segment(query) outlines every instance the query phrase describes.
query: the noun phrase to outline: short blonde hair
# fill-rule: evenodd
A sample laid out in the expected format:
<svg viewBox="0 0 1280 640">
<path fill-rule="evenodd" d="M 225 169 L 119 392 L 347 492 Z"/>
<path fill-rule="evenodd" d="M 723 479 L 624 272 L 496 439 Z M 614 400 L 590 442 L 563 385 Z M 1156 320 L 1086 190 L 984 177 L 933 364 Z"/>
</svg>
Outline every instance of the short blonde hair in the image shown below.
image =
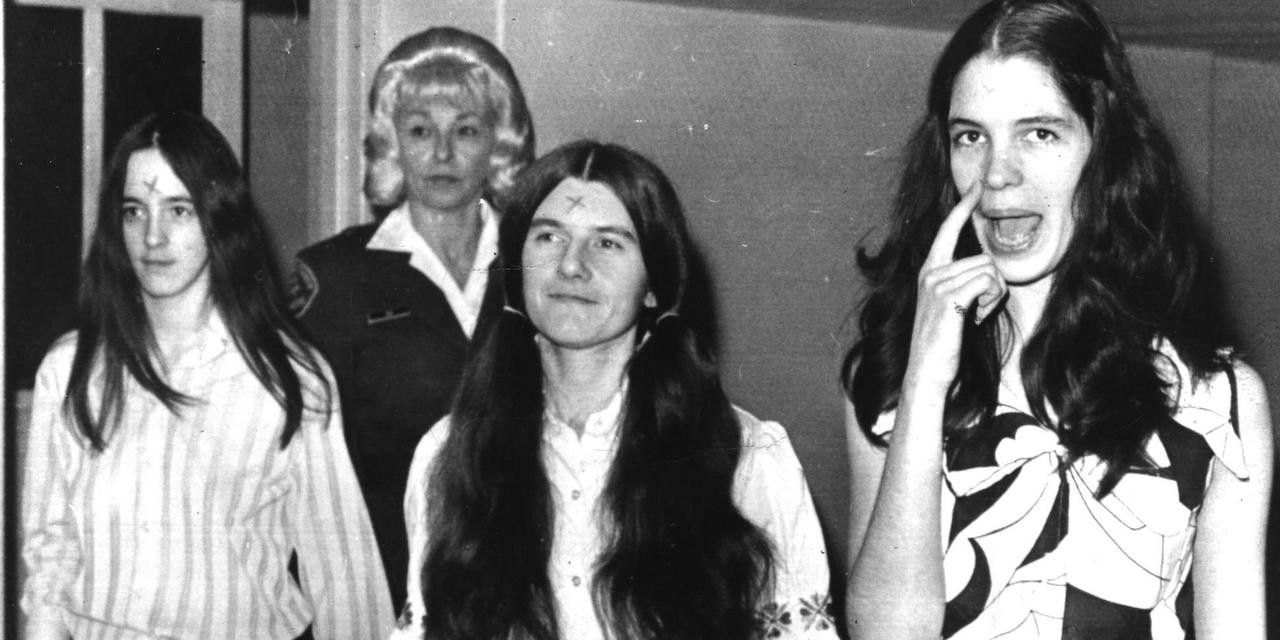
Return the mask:
<svg viewBox="0 0 1280 640">
<path fill-rule="evenodd" d="M 405 177 L 399 162 L 399 146 L 394 124 L 395 109 L 405 100 L 428 95 L 441 95 L 479 105 L 491 120 L 495 131 L 495 140 L 485 192 L 487 199 L 500 198 L 511 185 L 516 174 L 533 159 L 535 142 L 533 124 L 519 83 L 508 61 L 496 47 L 480 36 L 451 27 L 436 27 L 406 38 L 395 47 L 379 67 L 369 94 L 370 124 L 365 140 L 366 173 L 364 191 L 371 203 L 378 207 L 395 207 L 403 201 Z"/>
</svg>

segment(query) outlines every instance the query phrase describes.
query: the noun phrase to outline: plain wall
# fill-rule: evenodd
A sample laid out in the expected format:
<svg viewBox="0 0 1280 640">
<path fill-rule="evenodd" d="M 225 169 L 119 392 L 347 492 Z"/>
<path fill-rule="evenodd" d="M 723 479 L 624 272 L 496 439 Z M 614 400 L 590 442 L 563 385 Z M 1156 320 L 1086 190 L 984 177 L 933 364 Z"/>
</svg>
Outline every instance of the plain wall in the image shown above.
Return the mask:
<svg viewBox="0 0 1280 640">
<path fill-rule="evenodd" d="M 267 222 L 275 243 L 277 258 L 287 271 L 295 253 L 307 244 L 308 206 L 308 72 L 309 50 L 307 14 L 283 11 L 256 11 L 251 8 L 246 13 L 247 98 L 246 117 L 248 135 L 245 157 L 252 193 Z"/>
<path fill-rule="evenodd" d="M 1280 115 L 1280 65 L 1224 58 L 1215 60 L 1215 87 L 1213 107 L 1212 168 L 1214 232 L 1217 239 L 1217 256 L 1223 266 L 1228 303 L 1235 317 L 1244 358 L 1258 369 L 1267 385 L 1274 426 L 1276 408 L 1280 406 L 1280 294 L 1280 234 L 1275 211 L 1280 199 L 1280 131 L 1275 127 Z M 1280 637 L 1280 525 L 1280 505 L 1277 501 L 1280 475 L 1274 475 L 1267 573 L 1271 580 L 1267 594 L 1271 637 Z"/>
<path fill-rule="evenodd" d="M 358 55 L 377 60 L 404 36 L 438 23 L 462 26 L 495 40 L 508 54 L 522 82 L 535 119 L 540 153 L 583 135 L 627 144 L 656 159 L 676 184 L 715 273 L 725 333 L 725 380 L 735 401 L 760 416 L 784 423 L 804 464 L 825 527 L 836 573 L 844 566 L 848 475 L 838 367 L 856 333 L 850 314 L 866 292 L 853 264 L 858 244 L 876 245 L 883 232 L 902 142 L 921 110 L 929 70 L 949 33 L 816 21 L 616 0 L 545 0 L 538 3 L 380 0 L 371 4 L 374 37 Z M 1269 285 L 1280 280 L 1280 257 L 1269 205 L 1280 198 L 1280 182 L 1272 172 L 1279 149 L 1273 116 L 1280 99 L 1280 66 L 1219 58 L 1205 52 L 1131 46 L 1136 71 L 1156 112 L 1166 122 L 1227 279 L 1231 313 L 1237 318 L 1246 356 L 1263 372 L 1275 404 L 1280 387 L 1280 346 L 1276 340 L 1276 300 Z"/>
</svg>

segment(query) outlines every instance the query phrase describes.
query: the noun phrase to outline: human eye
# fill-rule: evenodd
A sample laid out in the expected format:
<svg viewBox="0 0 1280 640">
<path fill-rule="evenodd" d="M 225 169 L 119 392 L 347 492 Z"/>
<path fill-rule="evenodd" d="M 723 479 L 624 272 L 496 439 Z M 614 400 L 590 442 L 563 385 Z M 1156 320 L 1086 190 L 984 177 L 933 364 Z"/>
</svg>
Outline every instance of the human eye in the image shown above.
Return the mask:
<svg viewBox="0 0 1280 640">
<path fill-rule="evenodd" d="M 401 122 L 400 129 L 400 134 L 412 138 L 423 138 L 429 136 L 431 132 L 427 122 L 423 118 L 412 116 Z"/>
<path fill-rule="evenodd" d="M 952 133 L 951 143 L 953 147 L 972 147 L 982 142 L 983 138 L 982 134 L 978 131 L 971 129 L 962 129 Z"/>
<path fill-rule="evenodd" d="M 143 215 L 143 212 L 141 207 L 135 204 L 127 204 L 121 208 L 121 215 L 124 222 L 128 223 L 137 221 L 141 219 Z"/>
<path fill-rule="evenodd" d="M 530 232 L 529 238 L 532 243 L 540 245 L 552 244 L 559 241 L 559 236 L 549 229 L 536 229 Z"/>
<path fill-rule="evenodd" d="M 1037 143 L 1046 143 L 1058 140 L 1061 137 L 1052 129 L 1040 127 L 1030 130 L 1027 134 L 1027 139 L 1032 142 Z"/>
<path fill-rule="evenodd" d="M 195 211 L 193 207 L 187 204 L 177 204 L 173 206 L 171 210 L 174 216 L 182 218 L 187 217 L 192 217 L 195 215 Z"/>
<path fill-rule="evenodd" d="M 621 251 L 626 249 L 627 245 L 621 238 L 609 235 L 605 235 L 600 237 L 597 241 L 597 246 L 601 249 L 607 251 Z"/>
</svg>

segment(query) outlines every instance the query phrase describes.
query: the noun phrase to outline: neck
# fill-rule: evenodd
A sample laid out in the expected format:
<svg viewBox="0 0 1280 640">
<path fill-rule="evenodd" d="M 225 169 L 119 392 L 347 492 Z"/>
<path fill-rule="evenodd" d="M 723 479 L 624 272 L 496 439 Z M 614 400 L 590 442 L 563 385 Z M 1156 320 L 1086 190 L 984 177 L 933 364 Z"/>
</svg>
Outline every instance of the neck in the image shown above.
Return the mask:
<svg viewBox="0 0 1280 640">
<path fill-rule="evenodd" d="M 1013 342 L 1019 352 L 1026 338 L 1038 326 L 1046 306 L 1052 285 L 1052 275 L 1028 284 L 1010 286 L 1006 308 L 1013 325 Z"/>
<path fill-rule="evenodd" d="M 610 343 L 587 349 L 570 349 L 554 345 L 540 336 L 538 342 L 544 374 L 545 393 L 547 405 L 554 415 L 568 424 L 581 436 L 588 416 L 606 407 L 620 387 L 629 361 L 634 351 L 634 328 Z"/>
<path fill-rule="evenodd" d="M 1052 275 L 1032 283 L 1022 285 L 1010 286 L 1006 308 L 1008 315 L 1007 326 L 1002 325 L 1003 333 L 1008 334 L 1007 353 L 1003 354 L 1003 365 L 1001 373 L 1001 381 L 1010 393 L 1009 401 L 1015 402 L 1015 406 L 1026 411 L 1025 393 L 1021 370 L 1021 355 L 1027 339 L 1039 324 L 1047 303 L 1052 284 Z"/>
<path fill-rule="evenodd" d="M 482 228 L 479 200 L 454 209 L 439 209 L 415 202 L 409 201 L 410 219 L 415 230 L 435 248 L 433 240 L 439 240 L 446 243 L 455 243 L 459 240 L 466 239 L 473 241 L 477 239 Z"/>
<path fill-rule="evenodd" d="M 161 360 L 167 363 L 186 342 L 208 324 L 215 307 L 210 295 L 202 296 L 182 296 L 166 299 L 156 299 L 144 298 L 144 305 Z"/>
<path fill-rule="evenodd" d="M 483 226 L 478 199 L 473 203 L 455 209 L 443 210 L 410 201 L 409 208 L 411 223 L 415 230 L 425 241 L 454 277 L 460 287 L 465 285 L 475 258 L 476 248 Z"/>
</svg>

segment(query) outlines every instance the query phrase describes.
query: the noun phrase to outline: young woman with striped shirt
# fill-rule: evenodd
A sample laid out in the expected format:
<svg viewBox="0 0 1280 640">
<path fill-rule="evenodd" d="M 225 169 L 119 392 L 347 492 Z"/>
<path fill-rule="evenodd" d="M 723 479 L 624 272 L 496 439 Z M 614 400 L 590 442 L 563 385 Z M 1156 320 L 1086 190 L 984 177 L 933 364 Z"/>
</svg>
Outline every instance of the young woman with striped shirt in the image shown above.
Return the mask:
<svg viewBox="0 0 1280 640">
<path fill-rule="evenodd" d="M 22 596 L 28 638 L 296 638 L 310 626 L 315 638 L 368 638 L 382 635 L 392 618 L 382 566 L 344 442 L 337 399 L 325 361 L 301 341 L 285 309 L 262 224 L 235 156 L 221 134 L 205 119 L 188 113 L 149 116 L 126 133 L 109 161 L 100 198 L 99 221 L 84 269 L 77 331 L 54 343 L 37 374 L 23 500 L 23 554 L 29 574 Z M 297 577 L 288 568 L 296 553 Z"/>
</svg>

